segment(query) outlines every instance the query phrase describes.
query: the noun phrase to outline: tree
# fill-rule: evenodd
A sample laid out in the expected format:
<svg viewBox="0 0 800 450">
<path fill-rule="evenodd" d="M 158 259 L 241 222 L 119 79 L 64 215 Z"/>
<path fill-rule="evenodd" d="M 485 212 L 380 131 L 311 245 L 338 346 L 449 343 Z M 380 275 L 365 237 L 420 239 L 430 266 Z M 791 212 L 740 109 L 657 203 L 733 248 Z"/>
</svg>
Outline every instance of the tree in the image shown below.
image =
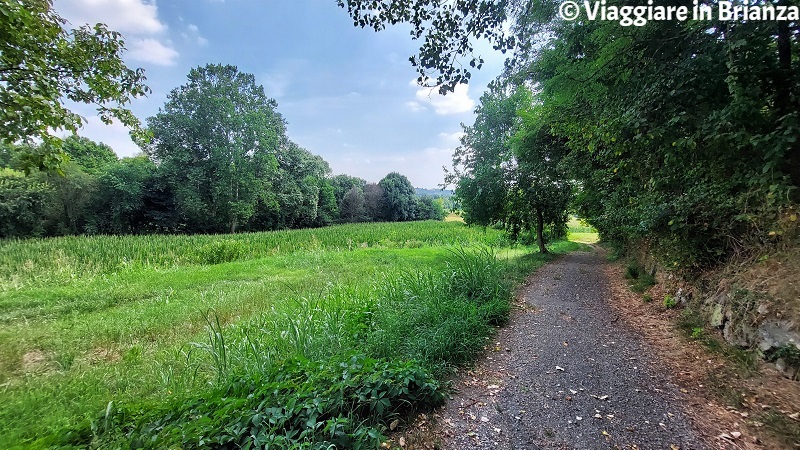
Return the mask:
<svg viewBox="0 0 800 450">
<path fill-rule="evenodd" d="M 339 216 L 338 205 L 335 198 L 335 192 L 333 187 L 330 183 L 328 178 L 324 178 L 315 180 L 319 190 L 317 212 L 318 210 L 317 218 L 315 226 L 326 226 L 334 223 Z"/>
<path fill-rule="evenodd" d="M 467 223 L 486 225 L 500 222 L 511 232 L 513 239 L 526 230 L 535 233 L 537 244 L 541 253 L 546 253 L 545 227 L 557 233 L 564 228 L 572 195 L 572 182 L 563 162 L 568 150 L 564 142 L 550 134 L 546 123 L 541 116 L 541 105 L 534 102 L 532 93 L 523 86 L 513 90 L 495 82 L 481 98 L 474 125 L 465 128 L 462 144 L 455 152 L 452 172 L 448 173 L 447 182 L 456 184 L 455 194 L 461 202 Z"/>
<path fill-rule="evenodd" d="M 385 220 L 386 200 L 384 189 L 378 184 L 373 183 L 369 183 L 364 186 L 363 190 L 366 215 L 366 220 L 371 221 L 378 221 Z"/>
<path fill-rule="evenodd" d="M 131 128 L 136 136 L 142 137 L 139 121 L 125 106 L 131 99 L 148 93 L 142 69 L 131 70 L 121 61 L 125 48 L 122 36 L 100 24 L 91 27 L 87 25 L 71 30 L 66 30 L 66 22 L 52 8 L 52 0 L 0 0 L 0 92 L 0 141 L 7 144 L 38 139 L 50 144 L 46 152 L 23 154 L 25 170 L 38 169 L 57 170 L 64 161 L 63 154 L 58 151 L 60 139 L 50 133 L 55 130 L 77 131 L 85 120 L 67 107 L 67 101 L 96 105 L 99 117 L 106 123 L 116 120 Z"/>
<path fill-rule="evenodd" d="M 416 220 L 443 220 L 445 215 L 441 202 L 441 198 L 435 198 L 428 196 L 417 197 L 416 202 L 415 212 L 414 216 Z"/>
<path fill-rule="evenodd" d="M 517 131 L 522 123 L 516 112 L 530 105 L 531 100 L 529 91 L 521 89 L 512 92 L 500 83 L 492 83 L 486 93 L 481 96 L 479 105 L 476 109 L 476 118 L 473 126 L 465 127 L 461 143 L 454 153 L 452 170 L 446 172 L 446 183 L 456 185 L 455 196 L 461 201 L 465 220 L 469 224 L 489 225 L 502 220 L 512 228 L 517 227 L 512 233 L 517 234 L 519 222 L 508 221 L 508 198 L 514 176 L 513 172 L 516 166 L 514 155 L 509 145 L 509 140 Z"/>
<path fill-rule="evenodd" d="M 339 6 L 346 9 L 354 21 L 355 26 L 372 28 L 376 31 L 384 29 L 387 24 L 408 23 L 412 28 L 411 35 L 414 40 L 424 37 L 418 55 L 410 58 L 412 65 L 416 67 L 419 74 L 418 83 L 439 86 L 442 93 L 453 90 L 458 83 L 467 83 L 471 75 L 469 70 L 460 62 L 460 58 L 467 58 L 469 67 L 480 69 L 484 62 L 480 55 L 475 55 L 473 38 L 479 37 L 487 39 L 504 52 L 514 46 L 515 40 L 513 35 L 506 35 L 501 26 L 505 22 L 507 1 L 485 0 L 457 1 L 441 0 L 336 0 Z"/>
<path fill-rule="evenodd" d="M 378 184 L 383 190 L 384 194 L 384 210 L 382 215 L 385 220 L 392 221 L 405 221 L 414 220 L 414 215 L 416 204 L 414 187 L 406 177 L 396 172 L 391 172 L 382 179 Z"/>
<path fill-rule="evenodd" d="M 86 228 L 92 221 L 91 215 L 97 189 L 97 177 L 84 171 L 76 163 L 68 162 L 62 165 L 63 175 L 52 173 L 45 173 L 37 174 L 36 178 L 44 180 L 54 190 L 46 212 L 46 230 L 49 235 L 69 235 L 80 234 L 90 231 Z"/>
<path fill-rule="evenodd" d="M 330 183 L 334 190 L 334 194 L 337 204 L 341 203 L 344 197 L 352 188 L 357 187 L 363 190 L 367 183 L 366 181 L 360 178 L 351 176 L 344 174 L 340 174 L 330 178 Z"/>
<path fill-rule="evenodd" d="M 277 103 L 265 95 L 263 87 L 256 84 L 254 75 L 239 72 L 236 67 L 228 65 L 209 65 L 190 70 L 187 84 L 170 91 L 167 102 L 157 115 L 148 119 L 148 126 L 154 137 L 145 151 L 163 171 L 175 195 L 179 210 L 194 230 L 209 232 L 236 231 L 239 225 L 246 222 L 254 215 L 259 204 L 272 205 L 271 183 L 279 169 L 278 152 L 288 145 L 284 119 L 276 110 Z"/>
<path fill-rule="evenodd" d="M 52 193 L 52 189 L 46 184 L 30 177 L 25 177 L 23 173 L 3 167 L 0 171 L 0 238 L 8 238 L 15 237 L 19 238 L 41 236 L 44 231 L 44 217 L 46 212 L 47 204 Z"/>
<path fill-rule="evenodd" d="M 354 186 L 345 194 L 339 206 L 340 220 L 347 223 L 361 222 L 365 219 L 366 213 L 365 197 L 360 187 Z"/>
<path fill-rule="evenodd" d="M 526 228 L 534 228 L 540 253 L 548 253 L 543 233 L 546 225 L 560 238 L 568 220 L 567 213 L 573 198 L 573 182 L 569 177 L 568 170 L 564 163 L 565 158 L 569 151 L 564 140 L 553 136 L 547 128 L 547 123 L 543 122 L 535 106 L 532 111 L 524 111 L 520 113 L 525 122 L 510 142 L 517 160 L 516 177 L 514 185 L 516 196 L 512 196 L 512 208 L 523 214 L 522 221 Z"/>
<path fill-rule="evenodd" d="M 95 231 L 113 234 L 134 234 L 146 231 L 155 231 L 159 229 L 154 223 L 153 211 L 148 208 L 155 205 L 147 205 L 148 198 L 156 195 L 153 190 L 156 167 L 145 155 L 129 158 L 125 158 L 116 163 L 105 166 L 105 171 L 99 176 L 93 216 Z"/>
<path fill-rule="evenodd" d="M 117 155 L 108 145 L 101 143 L 97 143 L 89 139 L 75 135 L 70 135 L 63 141 L 62 150 L 69 156 L 70 161 L 74 162 L 88 173 L 98 173 L 105 165 L 118 161 Z"/>
<path fill-rule="evenodd" d="M 329 192 L 323 192 L 326 177 L 331 173 L 330 165 L 319 156 L 312 154 L 295 143 L 289 141 L 285 148 L 280 149 L 276 154 L 278 162 L 278 170 L 273 186 L 273 191 L 277 194 L 280 207 L 279 216 L 276 220 L 280 228 L 287 227 L 294 228 L 316 226 L 320 223 L 320 212 L 321 196 L 332 194 Z M 325 209 L 321 212 L 325 215 L 331 214 L 331 208 L 330 199 L 321 199 Z"/>
</svg>

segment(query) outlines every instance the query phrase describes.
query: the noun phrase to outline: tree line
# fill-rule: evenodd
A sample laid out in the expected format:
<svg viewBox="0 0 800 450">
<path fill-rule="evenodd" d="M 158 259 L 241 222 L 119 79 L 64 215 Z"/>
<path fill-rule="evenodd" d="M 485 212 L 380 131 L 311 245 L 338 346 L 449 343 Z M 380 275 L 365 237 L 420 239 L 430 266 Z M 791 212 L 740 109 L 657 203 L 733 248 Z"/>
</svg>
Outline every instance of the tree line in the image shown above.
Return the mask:
<svg viewBox="0 0 800 450">
<path fill-rule="evenodd" d="M 228 65 L 208 65 L 190 70 L 187 83 L 171 91 L 165 104 L 156 115 L 147 119 L 147 138 L 140 156 L 118 159 L 112 148 L 78 136 L 68 136 L 56 151 L 47 142 L 2 146 L 0 157 L 0 237 L 22 237 L 76 234 L 204 233 L 254 231 L 323 226 L 341 222 L 439 220 L 445 216 L 441 204 L 428 197 L 417 197 L 408 178 L 393 171 L 376 184 L 348 175 L 332 176 L 327 162 L 288 139 L 285 121 L 254 77 Z M 26 177 L 23 172 L 30 155 L 66 154 L 56 171 L 35 171 Z"/>
</svg>

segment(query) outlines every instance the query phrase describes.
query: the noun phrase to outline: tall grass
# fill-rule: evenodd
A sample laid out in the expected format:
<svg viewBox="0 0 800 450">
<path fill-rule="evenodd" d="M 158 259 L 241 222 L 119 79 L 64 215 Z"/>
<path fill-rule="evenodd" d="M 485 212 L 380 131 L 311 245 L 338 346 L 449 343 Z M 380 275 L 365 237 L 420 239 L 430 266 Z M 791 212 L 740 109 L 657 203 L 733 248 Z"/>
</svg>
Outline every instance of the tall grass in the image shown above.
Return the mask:
<svg viewBox="0 0 800 450">
<path fill-rule="evenodd" d="M 165 268 L 196 264 L 213 264 L 235 260 L 248 260 L 295 253 L 300 251 L 329 250 L 344 251 L 367 247 L 390 248 L 461 245 L 479 243 L 491 246 L 503 242 L 505 238 L 501 231 L 466 226 L 462 223 L 426 221 L 406 223 L 347 224 L 315 229 L 293 230 L 225 235 L 75 236 L 39 239 L 0 241 L 0 291 L 19 288 L 33 284 L 68 283 L 77 279 L 99 276 L 145 267 L 152 268 Z"/>
<path fill-rule="evenodd" d="M 0 402 L 0 448 L 38 448 L 67 445 L 125 448 L 149 442 L 145 447 L 196 447 L 202 434 L 232 445 L 296 444 L 298 448 L 314 448 L 310 443 L 376 443 L 389 419 L 403 417 L 415 407 L 430 407 L 442 398 L 436 379 L 473 359 L 495 326 L 508 318 L 508 277 L 518 278 L 546 259 L 521 247 L 492 249 L 485 246 L 506 241 L 499 231 L 469 228 L 457 223 L 360 224 L 275 234 L 283 239 L 268 250 L 263 241 L 278 238 L 269 233 L 203 237 L 169 236 L 110 238 L 71 238 L 0 243 L 22 255 L 0 254 L 12 267 L 0 267 L 8 275 L 0 292 L 0 380 L 4 402 Z M 82 262 L 68 245 L 98 248 L 120 243 L 99 253 L 97 261 Z M 69 254 L 66 269 L 49 274 L 48 255 Z M 175 248 L 171 256 L 149 255 L 161 248 Z M 25 269 L 41 263 L 41 274 Z M 312 430 L 301 426 L 313 417 Z M 263 244 L 231 244 L 248 240 Z M 138 256 L 131 248 L 147 248 Z M 304 380 L 318 380 L 310 387 Z"/>
<path fill-rule="evenodd" d="M 225 327 L 212 311 L 206 318 L 207 338 L 190 346 L 198 352 L 188 354 L 180 371 L 194 376 L 176 401 L 163 406 L 122 406 L 121 412 L 110 420 L 108 407 L 90 425 L 91 434 L 79 426 L 62 431 L 56 439 L 76 445 L 167 446 L 184 445 L 201 440 L 212 445 L 262 446 L 270 444 L 282 448 L 325 448 L 330 445 L 346 448 L 376 448 L 391 419 L 404 418 L 410 412 L 435 406 L 444 398 L 436 380 L 475 358 L 493 329 L 491 323 L 502 322 L 509 312 L 510 284 L 503 281 L 504 265 L 489 248 L 454 250 L 449 254 L 446 266 L 438 270 L 416 269 L 388 274 L 377 282 L 357 289 L 332 289 L 326 296 L 298 297 L 244 322 Z"/>
</svg>

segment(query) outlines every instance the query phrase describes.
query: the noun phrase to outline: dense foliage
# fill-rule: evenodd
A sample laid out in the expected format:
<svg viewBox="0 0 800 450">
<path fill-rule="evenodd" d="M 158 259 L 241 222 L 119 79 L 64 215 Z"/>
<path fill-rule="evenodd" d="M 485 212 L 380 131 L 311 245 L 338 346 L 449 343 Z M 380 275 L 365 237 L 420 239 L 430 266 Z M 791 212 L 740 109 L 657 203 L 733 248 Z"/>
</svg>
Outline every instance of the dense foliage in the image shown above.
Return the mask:
<svg viewBox="0 0 800 450">
<path fill-rule="evenodd" d="M 85 119 L 68 109 L 71 102 L 95 105 L 99 116 L 106 123 L 116 120 L 131 128 L 138 137 L 143 137 L 138 120 L 125 106 L 133 98 L 145 95 L 149 90 L 144 84 L 145 77 L 142 69 L 130 69 L 123 63 L 124 41 L 119 33 L 109 30 L 101 23 L 93 26 L 85 25 L 68 31 L 66 21 L 52 9 L 52 0 L 0 0 L 0 114 L 0 144 L 9 144 L 22 141 L 44 140 L 52 146 L 20 147 L 20 163 L 25 171 L 42 169 L 59 171 L 64 159 L 63 153 L 58 150 L 61 140 L 53 134 L 54 130 L 77 131 Z"/>
<path fill-rule="evenodd" d="M 531 92 L 524 87 L 519 87 L 512 91 L 500 84 L 492 84 L 481 100 L 474 125 L 464 128 L 464 135 L 453 159 L 453 170 L 447 174 L 447 181 L 457 185 L 455 195 L 459 200 L 467 222 L 486 226 L 499 223 L 509 230 L 513 239 L 535 239 L 541 253 L 547 253 L 545 234 L 555 238 L 563 236 L 567 220 L 567 210 L 573 197 L 573 182 L 568 177 L 563 161 L 567 152 L 563 142 L 549 133 L 538 121 L 538 110 L 535 110 Z"/>
<path fill-rule="evenodd" d="M 496 178 L 511 171 L 576 183 L 576 210 L 598 228 L 605 239 L 625 247 L 646 246 L 667 265 L 691 271 L 719 263 L 734 254 L 769 243 L 795 228 L 800 172 L 800 78 L 797 23 L 781 21 L 653 21 L 641 27 L 581 17 L 569 23 L 557 15 L 560 2 L 548 0 L 449 2 L 405 0 L 385 3 L 353 0 L 344 3 L 359 25 L 379 29 L 390 23 L 406 22 L 427 39 L 416 62 L 441 73 L 437 81 L 452 85 L 469 77 L 446 69 L 473 50 L 472 39 L 489 36 L 499 44 L 516 43 L 516 50 L 500 82 L 507 93 L 526 86 L 533 87 L 534 99 L 519 116 L 498 110 L 495 115 L 504 127 L 516 123 L 521 136 L 514 142 L 498 128 L 496 148 L 485 162 L 481 159 L 487 148 L 478 137 L 495 124 L 484 123 L 491 104 L 488 98 L 481 104 L 476 124 L 468 130 L 460 153 L 456 155 L 456 164 L 467 163 L 457 191 L 467 202 L 478 199 L 470 212 L 478 223 L 503 218 L 508 199 L 498 181 L 484 186 L 475 180 Z M 558 192 L 546 193 L 541 187 L 555 187 L 547 183 L 528 191 L 543 194 L 524 199 L 526 206 L 546 198 L 555 203 Z M 430 52 L 430 43 L 437 43 L 440 53 Z M 529 162 L 548 161 L 545 167 L 525 163 Z M 498 25 L 507 18 L 510 27 Z"/>
<path fill-rule="evenodd" d="M 26 166 L 26 155 L 53 153 L 50 143 L 3 146 L 0 157 L 0 201 L 0 237 L 26 237 L 77 234 L 214 233 L 317 227 L 342 222 L 441 220 L 444 215 L 441 201 L 416 196 L 408 178 L 393 172 L 376 184 L 345 175 L 330 176 L 329 163 L 288 140 L 284 119 L 251 74 L 240 73 L 235 66 L 209 65 L 192 69 L 186 84 L 173 90 L 159 113 L 147 120 L 152 139 L 145 147 L 145 155 L 119 160 L 110 147 L 76 136 L 69 136 L 61 146 L 67 158 L 59 165 L 61 173 L 49 172 L 33 173 L 28 180 L 19 177 Z"/>
</svg>

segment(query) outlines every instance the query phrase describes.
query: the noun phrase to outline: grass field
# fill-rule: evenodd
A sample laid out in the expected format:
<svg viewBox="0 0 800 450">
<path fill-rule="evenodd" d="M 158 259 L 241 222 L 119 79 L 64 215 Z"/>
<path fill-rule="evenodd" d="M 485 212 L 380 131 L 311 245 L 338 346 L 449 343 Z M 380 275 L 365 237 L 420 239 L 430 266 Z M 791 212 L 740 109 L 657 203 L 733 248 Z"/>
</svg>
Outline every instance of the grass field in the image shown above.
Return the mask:
<svg viewBox="0 0 800 450">
<path fill-rule="evenodd" d="M 587 244 L 591 244 L 599 242 L 599 234 L 594 228 L 576 217 L 572 216 L 568 223 L 568 240 L 579 243 Z"/>
<path fill-rule="evenodd" d="M 415 223 L 343 225 L 321 229 L 217 236 L 76 237 L 0 242 L 0 448 L 42 448 L 56 446 L 124 447 L 201 446 L 214 440 L 264 445 L 267 441 L 280 448 L 311 448 L 320 443 L 379 442 L 381 426 L 409 412 L 397 405 L 433 405 L 439 398 L 435 385 L 454 367 L 468 361 L 480 350 L 493 325 L 501 323 L 508 311 L 509 279 L 518 278 L 547 260 L 526 248 L 509 246 L 506 237 L 497 230 L 467 227 L 458 222 L 419 222 Z M 232 404 L 236 389 L 255 376 L 275 382 L 294 401 L 310 394 L 315 406 L 279 414 L 263 405 L 243 407 L 256 389 Z M 312 380 L 321 377 L 316 386 L 340 386 L 339 393 L 366 388 L 361 384 L 387 386 L 387 400 L 340 401 L 334 409 L 330 400 L 332 391 L 308 393 L 288 381 L 297 370 Z M 341 387 L 342 379 L 322 376 L 339 367 L 351 367 L 358 386 Z M 215 405 L 217 411 L 234 411 L 205 423 L 200 405 Z M 555 243 L 553 249 L 560 253 L 575 248 L 576 243 Z M 387 382 L 394 374 L 420 391 Z M 350 416 L 363 418 L 362 422 L 347 423 Z M 243 410 L 253 413 L 244 420 L 238 416 Z M 319 398 L 327 399 L 326 409 L 318 405 Z M 238 419 L 236 427 L 224 421 Z"/>
</svg>

